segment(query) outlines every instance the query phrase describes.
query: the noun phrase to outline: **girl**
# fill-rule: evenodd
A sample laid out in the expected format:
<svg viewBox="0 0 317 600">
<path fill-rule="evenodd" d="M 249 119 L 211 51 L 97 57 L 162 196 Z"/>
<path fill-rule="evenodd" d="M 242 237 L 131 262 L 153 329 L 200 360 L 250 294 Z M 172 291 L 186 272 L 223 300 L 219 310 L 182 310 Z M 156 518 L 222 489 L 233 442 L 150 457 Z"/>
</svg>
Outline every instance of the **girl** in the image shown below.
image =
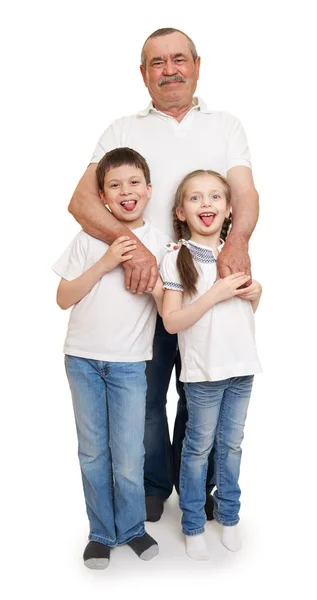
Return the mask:
<svg viewBox="0 0 317 600">
<path fill-rule="evenodd" d="M 215 453 L 215 471 L 214 518 L 223 525 L 222 542 L 231 551 L 239 550 L 241 544 L 237 524 L 239 520 L 240 490 L 238 483 L 241 455 L 241 445 L 254 373 L 262 372 L 255 347 L 253 313 L 257 308 L 261 294 L 261 285 L 254 281 L 248 287 L 240 289 L 250 278 L 242 272 L 217 280 L 217 257 L 223 246 L 231 223 L 230 206 L 230 188 L 225 178 L 213 171 L 197 170 L 186 176 L 177 189 L 173 209 L 173 220 L 175 233 L 180 242 L 178 250 L 167 253 L 161 271 L 164 286 L 163 317 L 164 325 L 169 333 L 178 333 L 182 367 L 180 378 L 184 383 L 188 412 L 188 420 L 182 454 L 180 478 L 180 506 L 182 510 L 182 530 L 185 536 L 186 551 L 189 556 L 198 560 L 207 560 L 209 556 L 204 536 L 206 487 L 208 457 L 213 446 Z"/>
</svg>

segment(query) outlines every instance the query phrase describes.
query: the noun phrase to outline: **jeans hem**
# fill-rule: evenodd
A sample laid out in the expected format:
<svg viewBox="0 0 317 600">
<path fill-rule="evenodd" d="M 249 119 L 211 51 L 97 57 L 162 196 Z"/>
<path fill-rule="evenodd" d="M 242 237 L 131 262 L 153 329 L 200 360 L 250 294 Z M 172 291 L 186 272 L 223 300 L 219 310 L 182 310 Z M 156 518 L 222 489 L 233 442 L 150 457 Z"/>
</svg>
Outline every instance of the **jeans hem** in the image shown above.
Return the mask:
<svg viewBox="0 0 317 600">
<path fill-rule="evenodd" d="M 182 533 L 187 536 L 193 536 L 198 535 L 204 533 L 205 529 L 204 527 L 200 527 L 200 528 L 194 530 L 188 531 L 186 531 L 183 527 L 182 529 Z"/>
<path fill-rule="evenodd" d="M 90 534 L 88 538 L 90 540 L 88 541 L 93 541 L 101 543 L 109 547 L 114 547 L 118 544 L 117 543 L 116 541 L 108 541 L 105 537 L 98 535 L 94 534 Z"/>
<path fill-rule="evenodd" d="M 236 519 L 232 521 L 228 521 L 226 522 L 216 517 L 215 513 L 213 513 L 214 518 L 218 524 L 225 526 L 233 526 L 239 523 L 240 519 L 239 517 Z"/>
<path fill-rule="evenodd" d="M 145 534 L 145 531 L 144 524 L 137 532 L 129 536 L 126 540 L 122 541 L 118 541 L 117 544 L 118 546 L 126 544 L 133 540 L 134 538 L 141 537 Z"/>
</svg>

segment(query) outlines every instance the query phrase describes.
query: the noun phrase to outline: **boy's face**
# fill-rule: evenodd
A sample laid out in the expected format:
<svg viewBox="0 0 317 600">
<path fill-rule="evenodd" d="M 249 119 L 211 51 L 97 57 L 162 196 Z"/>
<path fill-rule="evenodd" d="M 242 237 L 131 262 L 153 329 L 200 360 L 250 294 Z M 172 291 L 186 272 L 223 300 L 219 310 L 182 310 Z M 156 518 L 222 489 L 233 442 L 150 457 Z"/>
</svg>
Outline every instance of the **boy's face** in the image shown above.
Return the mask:
<svg viewBox="0 0 317 600">
<path fill-rule="evenodd" d="M 104 180 L 104 191 L 100 193 L 101 198 L 116 218 L 120 221 L 126 222 L 130 228 L 143 226 L 143 213 L 148 200 L 151 195 L 152 184 L 146 184 L 145 178 L 142 170 L 132 165 L 125 164 L 118 167 L 113 168 L 106 172 Z"/>
</svg>

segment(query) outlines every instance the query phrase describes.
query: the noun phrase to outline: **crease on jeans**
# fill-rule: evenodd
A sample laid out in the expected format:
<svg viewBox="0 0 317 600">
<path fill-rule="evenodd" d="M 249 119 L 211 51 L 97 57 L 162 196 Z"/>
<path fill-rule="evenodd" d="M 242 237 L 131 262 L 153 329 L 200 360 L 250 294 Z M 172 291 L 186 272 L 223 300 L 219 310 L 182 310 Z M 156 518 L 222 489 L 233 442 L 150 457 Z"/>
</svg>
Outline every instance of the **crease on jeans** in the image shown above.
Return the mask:
<svg viewBox="0 0 317 600">
<path fill-rule="evenodd" d="M 219 460 L 219 480 L 216 485 L 217 485 L 218 496 L 222 497 L 222 489 L 223 467 L 223 460 L 224 452 L 222 440 L 223 438 L 223 419 L 224 409 L 223 396 L 221 402 L 219 423 L 218 424 L 219 430 L 219 434 L 217 444 L 218 444 Z M 221 512 L 222 501 L 219 499 L 217 508 L 217 512 Z"/>
<path fill-rule="evenodd" d="M 110 465 L 109 465 L 111 477 L 111 493 L 113 512 L 114 514 L 114 477 L 113 473 L 112 454 L 111 434 L 110 419 L 110 408 L 106 378 L 106 373 L 103 377 L 105 383 L 106 393 L 105 395 L 106 401 L 107 425 L 108 439 L 110 455 Z M 110 372 L 110 368 L 109 371 L 107 372 Z"/>
</svg>

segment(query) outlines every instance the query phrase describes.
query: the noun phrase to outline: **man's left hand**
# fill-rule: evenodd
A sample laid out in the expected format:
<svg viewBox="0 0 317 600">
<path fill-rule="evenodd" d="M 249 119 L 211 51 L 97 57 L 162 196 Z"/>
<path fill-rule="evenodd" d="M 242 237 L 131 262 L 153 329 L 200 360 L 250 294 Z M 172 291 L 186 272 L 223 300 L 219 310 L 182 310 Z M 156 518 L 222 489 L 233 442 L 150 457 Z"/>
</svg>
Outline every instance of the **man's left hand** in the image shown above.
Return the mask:
<svg viewBox="0 0 317 600">
<path fill-rule="evenodd" d="M 248 245 L 244 242 L 240 240 L 228 240 L 223 249 L 219 254 L 217 261 L 218 275 L 221 279 L 229 275 L 239 272 L 243 272 L 250 277 L 250 280 L 245 283 L 242 287 L 248 287 L 251 283 L 251 264 L 248 252 Z"/>
</svg>

